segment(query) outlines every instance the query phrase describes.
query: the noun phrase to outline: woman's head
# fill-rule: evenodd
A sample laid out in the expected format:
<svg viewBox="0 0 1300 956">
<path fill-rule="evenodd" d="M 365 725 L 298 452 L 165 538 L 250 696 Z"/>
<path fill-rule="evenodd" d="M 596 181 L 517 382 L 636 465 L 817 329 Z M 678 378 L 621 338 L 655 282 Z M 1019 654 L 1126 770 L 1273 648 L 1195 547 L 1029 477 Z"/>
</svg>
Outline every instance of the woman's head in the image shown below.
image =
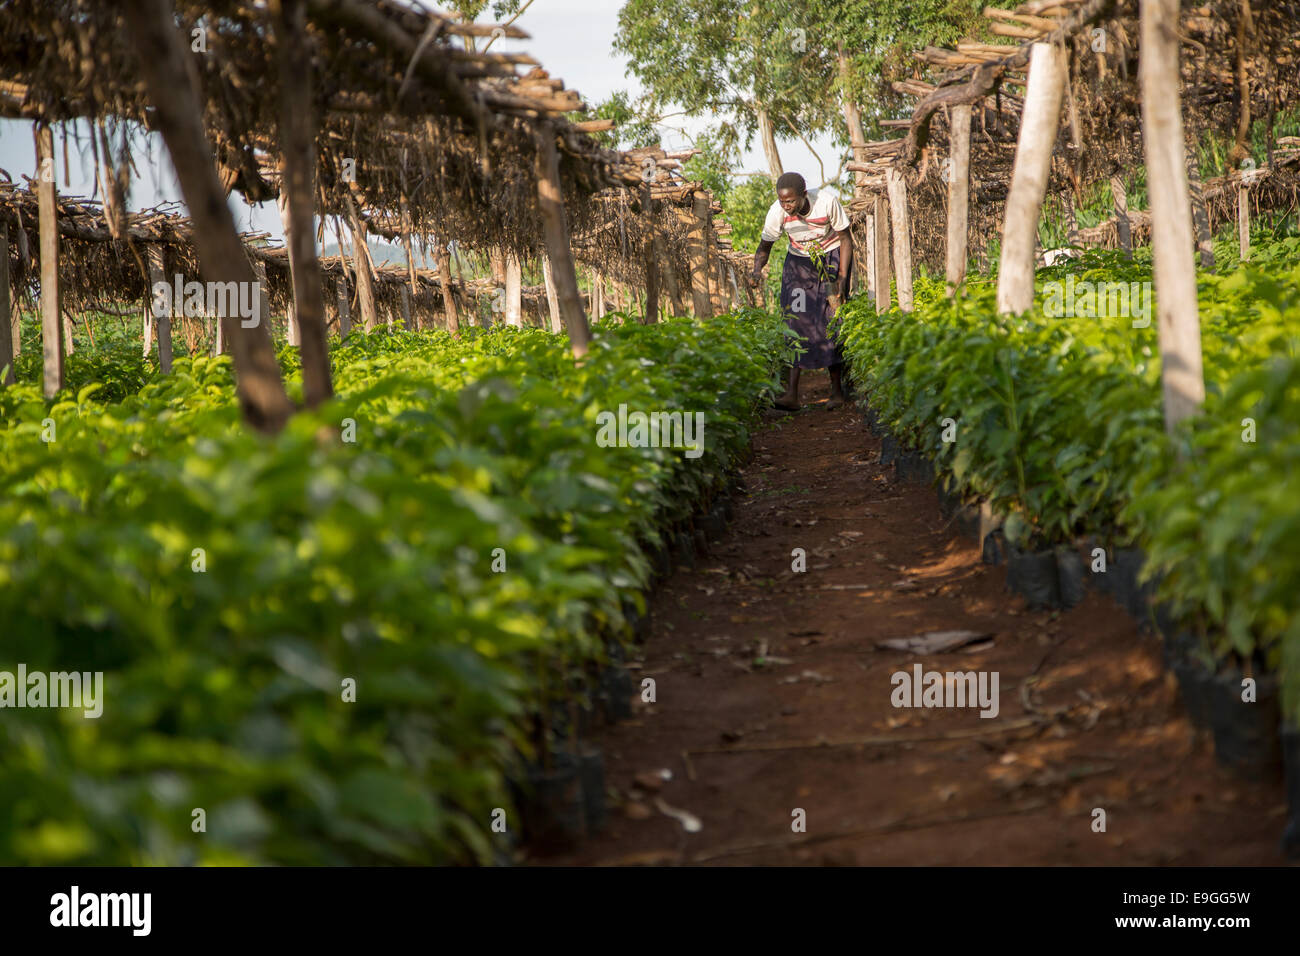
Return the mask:
<svg viewBox="0 0 1300 956">
<path fill-rule="evenodd" d="M 782 209 L 788 214 L 796 212 L 802 206 L 806 193 L 806 183 L 802 176 L 793 172 L 787 172 L 778 177 L 776 184 L 776 189 L 779 203 Z"/>
</svg>

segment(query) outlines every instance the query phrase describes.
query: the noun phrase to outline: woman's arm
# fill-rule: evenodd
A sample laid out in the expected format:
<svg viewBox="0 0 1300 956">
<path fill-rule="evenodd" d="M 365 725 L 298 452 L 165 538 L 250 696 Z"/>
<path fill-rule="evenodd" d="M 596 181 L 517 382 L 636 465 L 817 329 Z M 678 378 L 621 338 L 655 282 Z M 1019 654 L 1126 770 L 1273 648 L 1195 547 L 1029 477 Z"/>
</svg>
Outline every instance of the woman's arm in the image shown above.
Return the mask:
<svg viewBox="0 0 1300 956">
<path fill-rule="evenodd" d="M 841 256 L 840 257 L 838 288 L 840 299 L 847 300 L 849 291 L 848 278 L 853 261 L 853 247 L 850 228 L 839 231 Z"/>
<path fill-rule="evenodd" d="M 775 242 L 763 240 L 759 244 L 754 257 L 754 263 L 752 277 L 754 284 L 761 284 L 762 276 L 762 271 L 769 259 L 771 250 Z"/>
</svg>

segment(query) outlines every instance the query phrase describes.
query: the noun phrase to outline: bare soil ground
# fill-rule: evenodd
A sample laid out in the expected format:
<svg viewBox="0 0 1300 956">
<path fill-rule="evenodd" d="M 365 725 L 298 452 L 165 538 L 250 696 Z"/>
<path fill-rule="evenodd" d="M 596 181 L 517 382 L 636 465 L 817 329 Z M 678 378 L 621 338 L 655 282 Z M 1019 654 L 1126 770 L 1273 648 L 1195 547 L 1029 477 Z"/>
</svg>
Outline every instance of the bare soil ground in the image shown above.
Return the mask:
<svg viewBox="0 0 1300 956">
<path fill-rule="evenodd" d="M 976 544 L 943 521 L 933 489 L 895 481 L 853 406 L 826 411 L 826 374 L 804 373 L 804 410 L 794 415 L 771 414 L 756 440 L 734 523 L 692 570 L 679 569 L 653 597 L 653 628 L 633 675 L 655 679 L 656 701 L 599 735 L 613 807 L 604 831 L 570 853 L 532 858 L 547 864 L 898 865 L 1277 865 L 1286 804 L 1280 781 L 1247 781 L 1217 766 L 1207 740 L 1197 738 L 1182 711 L 1173 679 L 1161 666 L 1159 649 L 1110 598 L 1094 591 L 1069 612 L 1032 612 L 1005 590 L 1005 568 L 982 565 Z M 987 671 L 999 674 L 1000 712 L 982 719 L 976 709 L 895 708 L 891 675 L 917 663 L 927 671 Z M 877 649 L 876 641 L 954 628 L 988 632 L 993 641 L 930 657 Z M 791 571 L 794 548 L 807 550 L 807 572 Z M 676 809 L 695 817 L 700 828 L 688 833 Z M 1095 809 L 1105 810 L 1105 832 L 1094 831 Z M 807 828 L 795 832 L 796 810 L 802 810 Z"/>
</svg>

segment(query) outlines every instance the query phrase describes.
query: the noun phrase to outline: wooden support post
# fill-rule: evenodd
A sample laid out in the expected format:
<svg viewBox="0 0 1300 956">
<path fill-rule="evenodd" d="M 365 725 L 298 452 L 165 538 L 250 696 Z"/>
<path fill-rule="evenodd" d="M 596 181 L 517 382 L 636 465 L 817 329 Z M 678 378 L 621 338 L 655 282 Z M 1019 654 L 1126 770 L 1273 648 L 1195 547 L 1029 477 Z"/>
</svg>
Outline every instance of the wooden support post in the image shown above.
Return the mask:
<svg viewBox="0 0 1300 956">
<path fill-rule="evenodd" d="M 147 357 L 152 352 L 154 336 L 154 319 L 151 296 L 146 296 L 146 300 L 142 320 L 142 354 Z"/>
<path fill-rule="evenodd" d="M 167 146 L 190 215 L 202 273 L 208 281 L 251 283 L 254 279 L 221 185 L 203 123 L 204 111 L 195 69 L 184 38 L 177 28 L 170 0 L 125 0 L 120 6 L 126 23 L 123 35 L 131 38 L 155 122 Z M 260 324 L 244 329 L 235 315 L 223 320 L 231 332 L 237 392 L 245 422 L 266 433 L 279 432 L 294 411 L 286 393 L 269 329 Z"/>
<path fill-rule="evenodd" d="M 167 313 L 153 317 L 156 328 L 158 347 L 159 367 L 162 374 L 171 374 L 173 358 L 172 329 L 172 317 L 170 304 Z M 157 283 L 166 283 L 165 266 L 163 248 L 154 242 L 146 246 L 146 260 L 150 291 Z M 152 295 L 146 295 L 146 309 L 152 316 Z M 172 301 L 170 295 L 167 300 Z"/>
<path fill-rule="evenodd" d="M 946 243 L 946 277 L 950 296 L 962 283 L 966 275 L 969 202 L 969 161 L 971 105 L 962 103 L 952 109 L 949 165 L 947 170 L 948 184 L 947 238 Z"/>
<path fill-rule="evenodd" d="M 359 312 L 364 329 L 369 333 L 379 323 L 375 304 L 373 282 L 370 268 L 366 225 L 360 216 L 350 195 L 347 195 L 347 205 L 353 242 L 353 258 L 355 282 L 357 291 Z"/>
<path fill-rule="evenodd" d="M 11 305 L 9 263 L 9 238 L 7 221 L 0 219 L 0 385 L 12 385 L 16 381 L 13 366 L 15 359 L 12 330 L 12 317 L 13 311 Z"/>
<path fill-rule="evenodd" d="M 512 251 L 506 255 L 505 264 L 505 324 L 515 327 L 522 327 L 523 323 L 522 314 L 522 267 L 518 256 Z"/>
<path fill-rule="evenodd" d="M 689 231 L 688 246 L 690 251 L 691 289 L 694 313 L 696 317 L 712 317 L 712 311 L 709 286 L 709 269 L 707 233 L 711 199 L 708 193 L 696 192 L 693 201 L 693 220 Z"/>
<path fill-rule="evenodd" d="M 37 162 L 40 267 L 41 271 L 40 292 L 43 356 L 43 391 L 46 398 L 52 398 L 64 386 L 64 355 L 58 274 L 59 237 L 58 233 L 52 132 L 48 124 L 38 123 L 35 127 L 36 156 Z"/>
<path fill-rule="evenodd" d="M 454 336 L 459 336 L 460 323 L 457 305 L 452 284 L 451 261 L 451 255 L 446 243 L 439 238 L 435 243 L 435 255 L 440 287 L 443 299 L 447 331 Z"/>
<path fill-rule="evenodd" d="M 1052 149 L 1057 138 L 1067 59 L 1061 47 L 1047 43 L 1034 43 L 1031 49 L 1028 82 L 1009 194 L 1006 202 L 996 308 L 1003 313 L 1022 313 L 1033 307 L 1038 224 L 1050 170 Z"/>
<path fill-rule="evenodd" d="M 269 287 L 265 265 L 261 260 L 254 260 L 254 272 L 257 283 L 257 293 L 255 300 L 258 306 L 258 321 L 270 331 L 272 327 L 272 318 Z"/>
<path fill-rule="evenodd" d="M 1239 244 L 1239 257 L 1242 262 L 1248 261 L 1250 257 L 1250 204 L 1248 187 L 1243 180 L 1237 191 L 1237 205 L 1238 215 L 1237 220 Z"/>
<path fill-rule="evenodd" d="M 1193 257 L 1193 233 L 1187 187 L 1180 96 L 1179 0 L 1143 0 L 1141 7 L 1140 62 L 1143 137 L 1151 210 L 1153 257 L 1166 429 L 1171 431 L 1183 419 L 1197 413 L 1205 399 L 1196 280 Z"/>
<path fill-rule="evenodd" d="M 893 243 L 893 257 L 900 311 L 909 312 L 913 309 L 912 267 L 909 215 L 905 179 L 899 171 L 891 168 L 886 173 L 886 182 L 889 198 Z"/>
<path fill-rule="evenodd" d="M 885 196 L 877 194 L 875 198 L 874 219 L 874 254 L 875 272 L 874 277 L 875 303 L 877 312 L 887 312 L 891 306 L 890 230 L 888 204 Z"/>
<path fill-rule="evenodd" d="M 1131 258 L 1133 249 L 1131 224 L 1128 215 L 1126 188 L 1122 178 L 1117 174 L 1110 177 L 1110 185 L 1116 220 L 1118 242 L 1125 258 Z"/>
<path fill-rule="evenodd" d="M 547 253 L 550 258 L 562 315 L 570 338 L 572 352 L 577 359 L 583 357 L 588 350 L 591 334 L 578 290 L 563 203 L 559 173 L 555 130 L 549 122 L 540 125 L 535 163 L 539 203 L 544 226 Z"/>
<path fill-rule="evenodd" d="M 563 330 L 563 325 L 560 310 L 558 296 L 549 256 L 544 253 L 541 257 L 547 304 L 549 315 L 549 328 L 551 332 L 557 334 Z"/>
<path fill-rule="evenodd" d="M 652 233 L 648 233 L 643 245 L 643 257 L 646 280 L 645 287 L 646 303 L 643 324 L 656 324 L 659 319 L 659 277 L 658 258 Z"/>
<path fill-rule="evenodd" d="M 669 305 L 674 316 L 683 316 L 687 314 L 687 308 L 683 298 L 680 284 L 674 262 L 667 256 L 662 238 L 656 235 L 653 241 L 656 257 L 660 265 L 659 273 L 666 291 Z"/>
<path fill-rule="evenodd" d="M 1207 205 L 1204 198 L 1202 182 L 1199 172 L 1199 167 L 1194 150 L 1188 149 L 1187 154 L 1187 168 L 1190 203 L 1201 267 L 1212 272 L 1215 267 L 1215 259 L 1213 247 L 1213 237 L 1210 229 Z"/>
<path fill-rule="evenodd" d="M 415 331 L 415 326 L 413 322 L 411 299 L 411 290 L 407 285 L 403 284 L 400 288 L 400 304 L 404 328 L 409 331 Z"/>
<path fill-rule="evenodd" d="M 865 273 L 863 280 L 866 284 L 868 293 L 873 294 L 875 289 L 876 251 L 875 218 L 873 211 L 865 214 L 864 220 L 866 255 L 865 261 L 866 265 Z"/>
<path fill-rule="evenodd" d="M 293 282 L 295 255 L 294 245 L 289 239 L 291 228 L 291 220 L 288 204 L 287 174 L 282 168 L 281 177 L 281 185 L 276 201 L 286 242 L 291 286 Z M 293 288 L 289 300 L 286 318 L 286 332 L 288 345 L 301 346 L 301 331 L 296 312 L 297 289 Z M 322 320 L 324 314 L 323 291 L 322 293 Z M 316 268 L 319 276 L 319 261 Z"/>
</svg>

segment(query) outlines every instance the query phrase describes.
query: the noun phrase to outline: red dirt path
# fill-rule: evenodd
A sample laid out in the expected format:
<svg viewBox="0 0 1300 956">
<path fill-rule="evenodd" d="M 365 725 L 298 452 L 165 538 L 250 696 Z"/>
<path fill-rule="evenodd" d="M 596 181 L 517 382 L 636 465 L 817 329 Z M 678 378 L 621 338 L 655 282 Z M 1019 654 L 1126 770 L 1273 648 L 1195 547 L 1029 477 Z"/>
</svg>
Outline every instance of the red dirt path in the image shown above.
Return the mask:
<svg viewBox="0 0 1300 956">
<path fill-rule="evenodd" d="M 805 373 L 805 410 L 789 417 L 774 413 L 758 434 L 732 527 L 691 570 L 679 570 L 653 595 L 653 628 L 633 675 L 655 679 L 657 702 L 640 706 L 635 719 L 604 730 L 594 742 L 603 748 L 612 806 L 604 832 L 567 854 L 532 859 L 552 864 L 1215 865 L 1282 864 L 1278 843 L 1286 809 L 1281 783 L 1246 781 L 1215 765 L 1209 743 L 1195 737 L 1152 640 L 1108 597 L 1091 591 L 1083 604 L 1067 613 L 1031 612 L 1004 590 L 1005 570 L 981 564 L 976 544 L 943 522 L 933 489 L 895 481 L 854 407 L 826 411 L 827 377 Z M 995 670 L 1000 676 L 1000 714 L 983 720 L 974 709 L 895 709 L 890 675 L 916 663 L 937 671 Z M 929 657 L 874 649 L 877 640 L 952 628 L 992 632 L 993 644 Z M 656 802 L 694 814 L 703 826 L 694 834 L 656 808 Z M 791 572 L 791 550 L 807 550 L 807 573 Z M 1106 832 L 1093 832 L 1093 808 L 1106 810 Z M 806 833 L 792 832 L 794 809 L 806 811 Z M 662 767 L 673 775 L 656 793 L 652 775 Z"/>
</svg>

